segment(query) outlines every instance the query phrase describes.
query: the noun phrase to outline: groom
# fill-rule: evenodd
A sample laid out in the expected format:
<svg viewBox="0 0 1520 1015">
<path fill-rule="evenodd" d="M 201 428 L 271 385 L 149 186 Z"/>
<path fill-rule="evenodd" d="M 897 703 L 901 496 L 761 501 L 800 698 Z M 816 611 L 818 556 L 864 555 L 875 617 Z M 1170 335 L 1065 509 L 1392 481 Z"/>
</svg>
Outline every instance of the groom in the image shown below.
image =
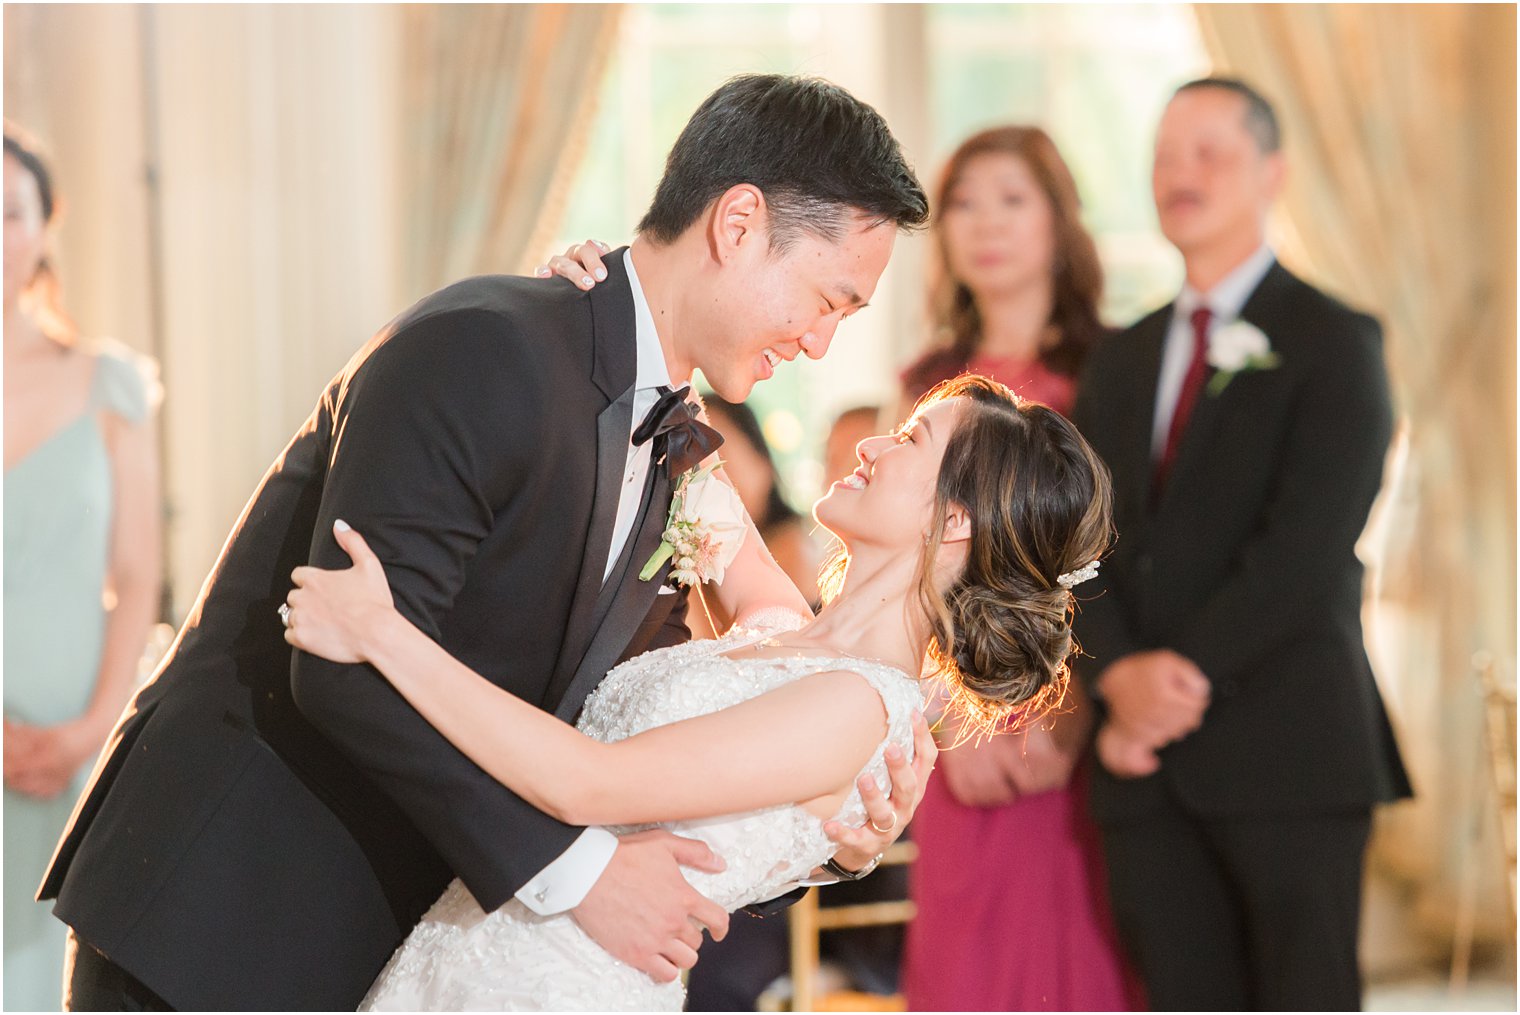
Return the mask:
<svg viewBox="0 0 1520 1015">
<path fill-rule="evenodd" d="M 362 531 L 384 563 L 399 610 L 448 650 L 501 687 L 570 721 L 603 674 L 622 658 L 685 638 L 685 597 L 637 574 L 658 545 L 685 448 L 699 438 L 683 408 L 659 396 L 700 369 L 715 391 L 737 402 L 782 359 L 823 355 L 840 320 L 869 300 L 899 231 L 925 221 L 927 200 L 880 115 L 839 88 L 818 80 L 750 75 L 729 81 L 702 104 L 676 143 L 635 247 L 610 258 L 610 279 L 594 291 L 498 275 L 465 280 L 428 297 L 380 331 L 336 377 L 246 506 L 165 664 L 126 711 L 63 838 L 40 892 L 70 928 L 70 1008 L 354 1009 L 381 966 L 453 875 L 490 911 L 515 897 L 540 913 L 569 911 L 611 953 L 665 980 L 694 961 L 702 923 L 722 934 L 727 915 L 687 886 L 678 864 L 719 865 L 702 844 L 656 832 L 623 838 L 564 825 L 532 809 L 462 756 L 369 669 L 288 652 L 277 613 L 296 565 L 345 566 L 330 530 L 340 517 Z M 854 849 L 837 858 L 852 870 L 870 858 Z M 911 807 L 894 799 L 900 829 Z"/>
</svg>

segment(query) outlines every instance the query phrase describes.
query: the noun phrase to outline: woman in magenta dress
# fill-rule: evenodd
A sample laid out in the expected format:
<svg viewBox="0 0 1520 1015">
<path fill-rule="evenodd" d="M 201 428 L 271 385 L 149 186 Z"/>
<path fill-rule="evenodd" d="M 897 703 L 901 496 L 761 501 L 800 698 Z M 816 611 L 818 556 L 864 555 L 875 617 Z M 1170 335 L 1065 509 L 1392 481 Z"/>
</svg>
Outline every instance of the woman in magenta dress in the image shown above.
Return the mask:
<svg viewBox="0 0 1520 1015">
<path fill-rule="evenodd" d="M 1086 770 L 1093 707 L 1076 699 L 1070 708 L 1030 731 L 943 751 L 911 830 L 921 854 L 910 870 L 911 893 L 919 911 L 907 934 L 903 987 L 911 1011 L 1125 1010 L 1143 1007 L 1137 982 L 1125 967 L 1109 913 L 1100 845 L 1086 810 Z M 933 228 L 940 256 L 934 294 L 939 344 L 903 371 L 904 397 L 910 402 L 938 381 L 969 370 L 994 377 L 1023 396 L 1069 412 L 1085 352 L 1103 329 L 1096 310 L 1103 280 L 1094 242 L 1081 224 L 1075 182 L 1050 138 L 1039 128 L 1008 126 L 973 135 L 951 156 L 938 187 Z M 956 741 L 956 729 L 939 734 L 946 746 Z"/>
</svg>

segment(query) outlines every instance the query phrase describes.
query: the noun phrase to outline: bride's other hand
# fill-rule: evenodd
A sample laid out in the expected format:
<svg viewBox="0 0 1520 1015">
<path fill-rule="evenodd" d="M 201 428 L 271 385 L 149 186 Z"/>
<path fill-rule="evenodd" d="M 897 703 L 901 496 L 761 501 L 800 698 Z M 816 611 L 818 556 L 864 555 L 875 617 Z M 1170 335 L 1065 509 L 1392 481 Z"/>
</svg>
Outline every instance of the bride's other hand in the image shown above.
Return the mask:
<svg viewBox="0 0 1520 1015">
<path fill-rule="evenodd" d="M 885 755 L 891 787 L 890 796 L 885 795 L 869 775 L 861 776 L 857 783 L 866 812 L 866 823 L 854 829 L 835 821 L 826 822 L 823 829 L 829 838 L 841 847 L 834 855 L 834 861 L 847 870 L 858 871 L 896 842 L 911 819 L 922 799 L 938 755 L 938 748 L 922 715 L 916 712 L 913 718 L 914 740 L 914 760 L 911 764 L 896 745 L 889 747 Z"/>
<path fill-rule="evenodd" d="M 607 272 L 601 256 L 612 248 L 598 240 L 587 240 L 586 242 L 569 247 L 564 254 L 552 256 L 547 263 L 536 268 L 534 272 L 535 277 L 547 278 L 557 275 L 568 279 L 584 290 L 594 288 L 595 282 L 607 279 Z"/>
<path fill-rule="evenodd" d="M 392 594 L 381 563 L 358 533 L 340 520 L 334 524 L 334 536 L 354 565 L 344 570 L 327 570 L 308 566 L 298 567 L 291 573 L 295 587 L 285 600 L 289 609 L 284 640 L 299 649 L 339 663 L 358 663 L 368 661 L 368 648 L 384 623 L 395 616 Z"/>
</svg>

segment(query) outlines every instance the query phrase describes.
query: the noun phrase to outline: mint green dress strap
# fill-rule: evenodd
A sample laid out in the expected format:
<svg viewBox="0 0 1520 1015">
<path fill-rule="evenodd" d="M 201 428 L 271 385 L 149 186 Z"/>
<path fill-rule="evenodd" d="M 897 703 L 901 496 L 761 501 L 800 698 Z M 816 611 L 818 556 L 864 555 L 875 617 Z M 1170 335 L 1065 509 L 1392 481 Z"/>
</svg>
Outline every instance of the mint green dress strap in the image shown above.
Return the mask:
<svg viewBox="0 0 1520 1015">
<path fill-rule="evenodd" d="M 161 390 L 157 376 L 157 365 L 152 359 L 118 342 L 103 340 L 95 343 L 95 351 L 99 358 L 92 394 L 92 406 L 112 411 L 130 423 L 137 424 L 144 422 L 161 401 Z"/>
</svg>

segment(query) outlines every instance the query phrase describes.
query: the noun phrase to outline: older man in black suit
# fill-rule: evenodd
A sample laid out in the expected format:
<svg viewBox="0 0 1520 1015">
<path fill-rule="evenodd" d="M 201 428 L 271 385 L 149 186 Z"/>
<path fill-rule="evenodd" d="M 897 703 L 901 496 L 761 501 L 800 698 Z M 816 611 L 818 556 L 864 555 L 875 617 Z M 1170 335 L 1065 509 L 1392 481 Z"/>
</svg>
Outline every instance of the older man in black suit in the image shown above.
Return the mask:
<svg viewBox="0 0 1520 1015">
<path fill-rule="evenodd" d="M 1117 921 L 1157 1010 L 1354 1009 L 1361 1005 L 1357 942 L 1362 866 L 1373 804 L 1409 795 L 1410 788 L 1364 651 L 1360 618 L 1363 570 L 1353 551 L 1380 483 L 1392 417 L 1379 325 L 1288 273 L 1265 242 L 1265 217 L 1286 171 L 1275 116 L 1263 97 L 1238 80 L 1212 78 L 1185 84 L 1168 103 L 1158 133 L 1152 182 L 1161 228 L 1185 258 L 1186 284 L 1175 302 L 1097 346 L 1090 358 L 1073 416 L 1113 471 L 1118 544 L 1076 628 L 1088 654 L 1081 673 L 1104 708 L 1092 805 L 1102 828 Z"/>
</svg>

